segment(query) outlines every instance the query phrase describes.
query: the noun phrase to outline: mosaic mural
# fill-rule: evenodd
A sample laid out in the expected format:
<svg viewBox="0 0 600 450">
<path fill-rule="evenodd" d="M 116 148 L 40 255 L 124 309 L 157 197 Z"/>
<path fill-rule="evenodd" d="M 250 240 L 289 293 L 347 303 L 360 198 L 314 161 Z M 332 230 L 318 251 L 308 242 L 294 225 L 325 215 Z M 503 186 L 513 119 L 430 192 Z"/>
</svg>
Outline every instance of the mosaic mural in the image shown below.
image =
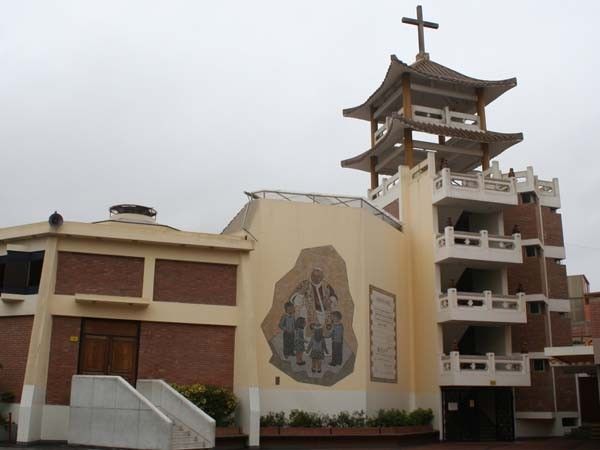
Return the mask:
<svg viewBox="0 0 600 450">
<path fill-rule="evenodd" d="M 345 262 L 332 245 L 305 249 L 301 251 L 294 267 L 275 284 L 273 304 L 262 324 L 263 331 L 272 351 L 271 363 L 299 382 L 329 386 L 353 372 L 357 345 L 356 337 L 352 328 L 354 307 L 350 292 Z"/>
</svg>

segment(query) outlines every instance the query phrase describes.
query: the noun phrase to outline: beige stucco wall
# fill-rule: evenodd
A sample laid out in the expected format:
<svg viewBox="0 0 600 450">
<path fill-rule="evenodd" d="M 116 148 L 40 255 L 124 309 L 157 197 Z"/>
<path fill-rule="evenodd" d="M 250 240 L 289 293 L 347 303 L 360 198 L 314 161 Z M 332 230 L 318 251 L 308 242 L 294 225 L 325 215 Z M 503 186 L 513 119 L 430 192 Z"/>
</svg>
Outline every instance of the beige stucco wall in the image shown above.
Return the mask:
<svg viewBox="0 0 600 450">
<path fill-rule="evenodd" d="M 251 272 L 254 307 L 254 328 L 256 332 L 256 349 L 258 365 L 258 383 L 262 413 L 297 408 L 325 412 L 336 412 L 342 410 L 363 410 L 372 411 L 382 407 L 409 408 L 410 372 L 412 353 L 410 342 L 410 277 L 407 239 L 404 234 L 364 211 L 359 209 L 287 202 L 275 200 L 258 200 L 252 202 L 245 226 L 257 240 L 254 251 L 248 256 L 247 268 L 240 269 Z M 298 382 L 268 362 L 273 353 L 259 325 L 272 307 L 275 283 L 293 268 L 302 249 L 332 245 L 346 263 L 350 290 L 355 306 L 353 328 L 358 341 L 354 372 L 330 387 Z M 369 310 L 369 287 L 370 283 L 396 295 L 398 340 L 398 383 L 370 383 Z M 276 385 L 276 377 L 280 377 L 280 384 Z"/>
</svg>

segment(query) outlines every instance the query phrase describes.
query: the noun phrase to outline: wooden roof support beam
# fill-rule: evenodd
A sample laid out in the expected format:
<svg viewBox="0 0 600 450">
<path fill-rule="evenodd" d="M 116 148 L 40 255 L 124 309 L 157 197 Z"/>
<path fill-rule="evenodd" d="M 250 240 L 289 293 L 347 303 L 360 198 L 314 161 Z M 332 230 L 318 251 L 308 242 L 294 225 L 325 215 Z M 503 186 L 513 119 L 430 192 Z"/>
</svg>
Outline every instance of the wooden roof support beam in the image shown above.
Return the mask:
<svg viewBox="0 0 600 450">
<path fill-rule="evenodd" d="M 416 92 L 421 92 L 429 94 L 439 95 L 449 97 L 475 102 L 477 99 L 476 95 L 469 94 L 441 88 L 437 88 L 415 83 L 410 86 Z"/>
<path fill-rule="evenodd" d="M 376 170 L 377 160 L 377 156 L 370 156 L 370 169 L 371 185 L 371 189 L 376 189 L 379 185 L 379 178 L 378 174 Z M 370 113 L 370 119 L 371 143 L 371 148 L 375 147 L 376 139 L 376 134 L 378 127 L 377 122 L 374 117 L 373 108 L 371 108 Z"/>
<path fill-rule="evenodd" d="M 444 144 L 445 145 L 437 144 L 432 142 L 420 141 L 416 140 L 418 141 L 414 141 L 414 147 L 421 148 L 429 150 L 433 150 L 442 153 L 449 154 L 470 155 L 468 156 L 483 157 L 483 151 L 479 149 L 474 148 L 472 149 L 452 146 Z"/>
<path fill-rule="evenodd" d="M 410 76 L 407 72 L 402 75 L 402 87 L 403 109 L 404 117 L 408 119 L 412 119 L 412 109 L 411 86 Z M 407 128 L 404 131 L 404 137 L 403 142 L 405 153 L 405 164 L 410 168 L 414 167 L 414 156 L 413 147 L 412 130 Z"/>
<path fill-rule="evenodd" d="M 487 130 L 486 118 L 485 109 L 484 93 L 482 88 L 478 88 L 476 91 L 477 97 L 477 114 L 480 120 L 480 127 L 483 131 Z M 490 166 L 490 158 L 489 145 L 483 142 L 481 145 L 482 154 L 482 158 L 481 162 L 482 170 L 488 170 Z"/>
<path fill-rule="evenodd" d="M 402 89 L 400 86 L 395 92 L 388 97 L 388 98 L 380 107 L 376 109 L 373 115 L 374 118 L 377 119 L 384 114 L 387 109 L 397 100 L 402 96 Z"/>
</svg>

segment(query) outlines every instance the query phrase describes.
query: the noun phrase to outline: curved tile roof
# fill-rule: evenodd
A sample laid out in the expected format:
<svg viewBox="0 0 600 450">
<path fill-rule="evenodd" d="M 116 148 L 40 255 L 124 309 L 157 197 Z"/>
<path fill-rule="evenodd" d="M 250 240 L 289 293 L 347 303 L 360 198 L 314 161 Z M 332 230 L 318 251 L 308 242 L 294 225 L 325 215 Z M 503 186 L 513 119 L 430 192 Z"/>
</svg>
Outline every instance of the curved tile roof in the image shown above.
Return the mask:
<svg viewBox="0 0 600 450">
<path fill-rule="evenodd" d="M 485 105 L 490 103 L 508 90 L 517 85 L 516 77 L 502 80 L 483 80 L 470 77 L 460 73 L 440 64 L 428 59 L 423 59 L 409 65 L 398 59 L 395 55 L 391 55 L 391 61 L 382 83 L 365 102 L 358 106 L 342 110 L 344 116 L 366 120 L 370 120 L 370 107 L 384 102 L 389 91 L 394 88 L 399 88 L 399 84 L 402 74 L 409 73 L 413 75 L 415 79 L 424 81 L 446 83 L 456 85 L 467 90 L 472 89 L 482 88 Z"/>
</svg>

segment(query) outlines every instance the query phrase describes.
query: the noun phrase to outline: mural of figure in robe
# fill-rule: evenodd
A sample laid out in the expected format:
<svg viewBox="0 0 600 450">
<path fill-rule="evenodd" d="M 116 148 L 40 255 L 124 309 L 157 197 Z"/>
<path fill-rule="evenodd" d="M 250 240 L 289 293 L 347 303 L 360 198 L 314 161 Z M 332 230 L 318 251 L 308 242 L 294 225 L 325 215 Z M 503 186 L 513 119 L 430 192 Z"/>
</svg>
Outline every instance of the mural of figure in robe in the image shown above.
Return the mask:
<svg viewBox="0 0 600 450">
<path fill-rule="evenodd" d="M 272 351 L 271 363 L 298 381 L 314 384 L 332 385 L 353 371 L 357 344 L 352 325 L 354 306 L 350 293 L 345 262 L 332 246 L 303 249 L 293 268 L 275 284 L 273 305 L 263 322 L 262 328 Z"/>
</svg>

